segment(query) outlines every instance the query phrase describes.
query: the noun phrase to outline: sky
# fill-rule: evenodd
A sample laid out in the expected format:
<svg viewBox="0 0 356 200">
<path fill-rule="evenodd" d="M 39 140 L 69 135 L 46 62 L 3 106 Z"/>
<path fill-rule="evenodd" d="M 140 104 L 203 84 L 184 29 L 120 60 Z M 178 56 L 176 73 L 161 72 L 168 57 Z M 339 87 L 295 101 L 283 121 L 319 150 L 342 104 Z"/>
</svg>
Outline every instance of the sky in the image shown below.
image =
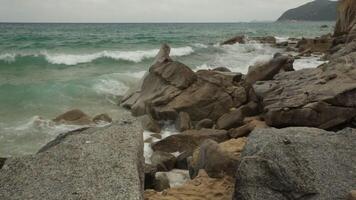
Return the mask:
<svg viewBox="0 0 356 200">
<path fill-rule="evenodd" d="M 312 0 L 0 0 L 0 22 L 100 22 L 111 22 L 115 23 L 126 22 L 204 22 L 238 22 L 261 21 L 271 21 L 275 20 L 285 11 L 311 1 Z"/>
</svg>

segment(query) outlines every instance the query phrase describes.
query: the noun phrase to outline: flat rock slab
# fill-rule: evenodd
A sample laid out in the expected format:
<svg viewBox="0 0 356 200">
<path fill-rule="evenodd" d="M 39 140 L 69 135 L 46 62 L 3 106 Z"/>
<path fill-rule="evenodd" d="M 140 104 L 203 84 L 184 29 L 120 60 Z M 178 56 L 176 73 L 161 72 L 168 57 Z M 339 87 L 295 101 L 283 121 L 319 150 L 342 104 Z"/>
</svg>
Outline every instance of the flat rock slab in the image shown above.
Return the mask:
<svg viewBox="0 0 356 200">
<path fill-rule="evenodd" d="M 347 199 L 348 194 L 356 186 L 356 129 L 347 129 L 335 133 L 313 128 L 297 128 L 275 129 L 259 129 L 252 132 L 243 151 L 240 165 L 237 171 L 237 179 L 234 199 L 239 200 L 327 200 Z"/>
<path fill-rule="evenodd" d="M 35 155 L 7 159 L 4 166 L 0 171 L 0 199 L 13 200 L 61 200 L 68 199 L 72 200 L 81 199 L 93 199 L 141 200 L 143 191 L 143 145 L 142 132 L 140 126 L 135 122 L 125 123 L 114 124 L 108 127 L 100 128 L 93 128 L 69 133 L 61 135 L 41 149 L 40 152 Z"/>
</svg>

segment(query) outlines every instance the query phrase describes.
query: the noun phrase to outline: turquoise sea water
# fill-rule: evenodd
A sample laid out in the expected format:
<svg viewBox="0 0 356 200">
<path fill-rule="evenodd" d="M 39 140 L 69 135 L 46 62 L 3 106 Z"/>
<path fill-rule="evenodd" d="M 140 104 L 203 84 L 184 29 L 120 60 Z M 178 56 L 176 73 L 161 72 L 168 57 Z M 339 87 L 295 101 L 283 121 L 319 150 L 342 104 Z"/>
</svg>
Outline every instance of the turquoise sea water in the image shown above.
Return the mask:
<svg viewBox="0 0 356 200">
<path fill-rule="evenodd" d="M 75 108 L 80 109 L 91 115 L 103 113 L 108 113 L 115 118 L 120 115 L 120 110 L 116 104 L 118 95 L 122 95 L 141 78 L 150 65 L 161 43 L 168 43 L 172 48 L 172 56 L 195 70 L 205 68 L 224 66 L 234 71 L 246 72 L 248 66 L 259 60 L 267 59 L 280 50 L 264 45 L 252 42 L 244 45 L 219 46 L 218 43 L 236 35 L 259 36 L 276 36 L 278 40 L 282 41 L 289 37 L 313 37 L 328 33 L 333 29 L 334 22 L 300 22 L 296 23 L 245 23 L 223 24 L 0 24 L 0 156 L 11 156 L 32 153 L 59 133 L 74 127 L 54 126 L 49 120 L 66 111 Z M 329 25 L 326 30 L 319 27 L 325 24 Z"/>
</svg>

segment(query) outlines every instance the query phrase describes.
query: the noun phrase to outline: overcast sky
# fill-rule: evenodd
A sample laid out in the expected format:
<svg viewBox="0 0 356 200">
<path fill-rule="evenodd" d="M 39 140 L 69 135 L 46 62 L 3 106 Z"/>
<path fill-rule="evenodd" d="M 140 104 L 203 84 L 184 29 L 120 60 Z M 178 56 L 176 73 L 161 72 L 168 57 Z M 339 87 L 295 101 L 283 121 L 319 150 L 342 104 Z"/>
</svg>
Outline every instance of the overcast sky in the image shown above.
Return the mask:
<svg viewBox="0 0 356 200">
<path fill-rule="evenodd" d="M 230 22 L 251 21 L 255 20 L 262 21 L 268 21 L 275 20 L 286 10 L 298 6 L 312 0 L 0 0 L 0 22 Z"/>
</svg>

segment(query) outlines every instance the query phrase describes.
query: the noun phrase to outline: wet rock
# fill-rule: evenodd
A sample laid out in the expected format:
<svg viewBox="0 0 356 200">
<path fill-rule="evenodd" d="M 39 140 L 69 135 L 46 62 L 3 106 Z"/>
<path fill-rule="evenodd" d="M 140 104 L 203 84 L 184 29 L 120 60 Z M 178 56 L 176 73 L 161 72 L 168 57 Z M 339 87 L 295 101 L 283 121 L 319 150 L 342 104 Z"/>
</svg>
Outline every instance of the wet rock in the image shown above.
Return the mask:
<svg viewBox="0 0 356 200">
<path fill-rule="evenodd" d="M 214 122 L 210 119 L 204 119 L 202 120 L 196 123 L 198 124 L 195 125 L 195 129 L 199 130 L 205 128 L 209 129 L 213 128 L 214 124 Z"/>
<path fill-rule="evenodd" d="M 258 81 L 268 80 L 272 80 L 275 75 L 282 71 L 294 71 L 293 67 L 294 59 L 293 57 L 289 56 L 284 56 L 280 54 L 276 54 L 273 59 L 272 59 L 266 63 L 260 64 L 255 65 L 250 67 L 246 76 L 246 82 L 252 84 L 256 83 Z"/>
<path fill-rule="evenodd" d="M 213 71 L 224 72 L 231 72 L 231 70 L 225 67 L 216 67 L 218 68 L 214 68 Z"/>
<path fill-rule="evenodd" d="M 225 114 L 217 120 L 216 127 L 217 129 L 221 129 L 230 130 L 228 129 L 239 127 L 243 125 L 243 121 L 245 117 L 253 116 L 259 113 L 259 106 L 257 103 L 253 102 L 249 102 L 249 103 L 237 109 Z"/>
<path fill-rule="evenodd" d="M 80 125 L 89 125 L 93 123 L 90 117 L 82 111 L 77 109 L 75 109 L 67 112 L 58 116 L 54 119 L 52 120 L 56 123 L 61 124 Z"/>
<path fill-rule="evenodd" d="M 188 158 L 192 155 L 188 152 L 185 152 L 181 153 L 178 157 L 177 155 L 177 160 L 175 168 L 177 169 L 188 170 Z"/>
<path fill-rule="evenodd" d="M 283 200 L 298 199 L 305 200 L 309 199 L 318 200 L 324 200 L 345 199 L 347 195 L 353 188 L 356 183 L 356 174 L 353 173 L 356 162 L 356 153 L 354 150 L 356 143 L 356 133 L 355 129 L 348 129 L 335 133 L 313 128 L 287 128 L 285 129 L 259 129 L 252 132 L 242 153 L 240 165 L 237 169 L 237 178 L 234 199 L 249 200 L 257 200 L 261 199 L 270 200 Z"/>
<path fill-rule="evenodd" d="M 185 112 L 180 112 L 176 121 L 175 126 L 177 130 L 181 132 L 191 129 L 192 126 L 191 123 L 189 114 Z"/>
<path fill-rule="evenodd" d="M 93 118 L 93 122 L 98 123 L 104 122 L 105 123 L 112 123 L 113 120 L 112 119 L 108 114 L 101 114 L 99 115 L 98 115 Z"/>
<path fill-rule="evenodd" d="M 158 122 L 155 120 L 149 115 L 144 115 L 146 116 L 141 117 L 141 124 L 143 129 L 154 133 L 159 133 L 161 132 L 161 128 Z"/>
<path fill-rule="evenodd" d="M 152 144 L 151 146 L 154 151 L 161 151 L 169 153 L 182 152 L 180 153 L 186 152 L 191 153 L 193 152 L 195 148 L 199 147 L 202 142 L 207 139 L 211 139 L 218 142 L 222 142 L 228 140 L 228 138 L 227 131 L 223 130 L 206 129 L 202 129 L 200 130 L 189 130 L 182 133 L 170 136 L 164 139 Z"/>
<path fill-rule="evenodd" d="M 265 36 L 263 37 L 254 37 L 250 38 L 251 40 L 258 41 L 260 43 L 275 44 L 276 44 L 277 41 L 275 37 L 273 36 Z"/>
<path fill-rule="evenodd" d="M 156 167 L 158 171 L 169 171 L 173 169 L 176 163 L 176 157 L 173 155 L 169 153 L 159 151 L 155 151 L 150 158 L 152 165 Z"/>
<path fill-rule="evenodd" d="M 221 45 L 232 45 L 237 43 L 244 44 L 245 44 L 246 40 L 245 42 L 245 36 L 236 36 L 236 37 L 229 39 L 221 43 Z"/>
<path fill-rule="evenodd" d="M 195 178 L 198 174 L 200 169 L 204 169 L 210 177 L 215 178 L 220 178 L 226 175 L 231 176 L 231 177 L 235 176 L 235 169 L 237 168 L 240 157 L 240 153 L 242 150 L 246 142 L 246 138 L 240 138 L 227 141 L 220 144 L 212 140 L 208 140 L 204 141 L 198 149 L 194 153 L 189 165 L 190 177 Z"/>
</svg>

